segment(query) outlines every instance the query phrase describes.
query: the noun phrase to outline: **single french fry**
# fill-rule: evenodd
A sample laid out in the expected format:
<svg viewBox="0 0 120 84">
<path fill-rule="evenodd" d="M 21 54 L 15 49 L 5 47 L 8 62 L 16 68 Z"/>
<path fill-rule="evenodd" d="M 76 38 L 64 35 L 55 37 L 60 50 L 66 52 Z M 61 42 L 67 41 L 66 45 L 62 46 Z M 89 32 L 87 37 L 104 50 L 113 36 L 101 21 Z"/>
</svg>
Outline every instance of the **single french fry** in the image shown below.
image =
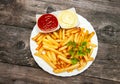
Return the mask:
<svg viewBox="0 0 120 84">
<path fill-rule="evenodd" d="M 83 60 L 82 58 L 80 61 L 80 66 L 82 66 L 84 61 Z"/>
<path fill-rule="evenodd" d="M 81 33 L 83 33 L 85 29 L 86 28 L 81 28 Z"/>
<path fill-rule="evenodd" d="M 45 35 L 41 34 L 40 35 L 36 40 L 38 42 L 42 37 L 43 39 L 43 36 Z"/>
<path fill-rule="evenodd" d="M 42 47 L 37 51 L 40 53 L 44 52 L 43 51 L 43 47 Z"/>
<path fill-rule="evenodd" d="M 89 45 L 93 47 L 97 47 L 97 45 L 90 42 L 89 41 Z"/>
<path fill-rule="evenodd" d="M 88 61 L 93 61 L 95 59 L 92 57 L 88 57 Z"/>
<path fill-rule="evenodd" d="M 68 52 L 69 53 L 66 49 L 61 52 L 63 53 L 66 58 L 68 54 L 69 56 Z"/>
<path fill-rule="evenodd" d="M 56 73 L 59 73 L 64 72 L 69 70 L 76 69 L 79 65 L 79 63 L 78 63 L 74 65 L 71 65 L 70 67 L 59 69 L 54 69 L 55 74 Z"/>
<path fill-rule="evenodd" d="M 88 63 L 84 62 L 83 61 L 82 65 L 81 65 L 76 69 L 81 70 L 86 66 L 86 64 Z"/>
<path fill-rule="evenodd" d="M 67 52 L 64 52 L 65 56 L 68 57 L 66 56 L 71 55 Z"/>
<path fill-rule="evenodd" d="M 66 44 L 73 39 L 73 38 L 72 34 L 68 39 L 64 40 L 62 45 L 64 46 Z"/>
<path fill-rule="evenodd" d="M 65 64 L 67 64 L 62 60 L 60 60 L 60 63 L 64 65 Z"/>
<path fill-rule="evenodd" d="M 59 43 L 63 40 L 58 40 L 58 39 L 55 41 Z"/>
<path fill-rule="evenodd" d="M 62 39 L 62 29 L 60 29 L 59 32 L 59 39 Z"/>
<path fill-rule="evenodd" d="M 43 52 L 39 52 L 39 51 L 35 53 L 34 54 L 34 55 L 40 57 L 41 59 L 44 54 L 41 53 Z"/>
<path fill-rule="evenodd" d="M 59 46 L 54 45 L 44 42 L 43 43 L 43 47 L 44 45 L 55 49 L 59 48 L 57 47 Z"/>
<path fill-rule="evenodd" d="M 74 34 L 79 32 L 80 30 L 80 28 L 77 28 L 75 29 L 70 33 Z"/>
<path fill-rule="evenodd" d="M 83 42 L 84 37 L 82 36 L 80 36 L 79 42 L 81 45 L 82 40 Z"/>
<path fill-rule="evenodd" d="M 53 35 L 57 38 L 59 38 L 59 36 L 57 32 L 53 32 Z"/>
<path fill-rule="evenodd" d="M 62 39 L 65 39 L 65 29 L 63 29 L 62 32 Z"/>
<path fill-rule="evenodd" d="M 73 47 L 70 46 L 68 46 L 67 51 L 68 51 Z"/>
<path fill-rule="evenodd" d="M 50 50 L 60 55 L 64 56 L 64 54 L 63 54 L 59 51 L 52 48 L 45 45 L 43 45 L 43 49 L 44 48 L 48 50 Z"/>
<path fill-rule="evenodd" d="M 91 48 L 90 54 L 88 56 L 90 57 L 91 56 L 93 52 L 93 48 Z"/>
<path fill-rule="evenodd" d="M 37 43 L 39 45 L 41 43 L 45 36 L 42 35 L 38 38 Z"/>
<path fill-rule="evenodd" d="M 67 70 L 68 73 L 72 72 L 73 70 L 72 68 L 71 70 Z"/>
<path fill-rule="evenodd" d="M 87 31 L 86 29 L 85 36 L 87 37 L 89 33 L 88 29 Z"/>
<path fill-rule="evenodd" d="M 50 51 L 47 51 L 46 53 L 51 62 L 53 61 L 52 55 L 51 55 Z"/>
<path fill-rule="evenodd" d="M 62 50 L 63 54 L 64 53 L 68 52 L 66 50 Z"/>
<path fill-rule="evenodd" d="M 59 47 L 59 51 L 65 50 L 68 46 L 64 46 L 60 48 Z"/>
<path fill-rule="evenodd" d="M 39 50 L 42 46 L 42 44 L 39 44 L 39 46 L 37 46 L 36 50 Z"/>
<path fill-rule="evenodd" d="M 74 42 L 77 43 L 78 37 L 79 34 L 77 32 L 74 37 Z"/>
<path fill-rule="evenodd" d="M 65 62 L 71 64 L 71 60 L 68 59 L 63 56 L 60 55 L 56 56 Z"/>
<path fill-rule="evenodd" d="M 86 62 L 88 61 L 88 56 L 83 56 Z"/>
<path fill-rule="evenodd" d="M 81 36 L 79 32 L 76 40 L 76 43 L 79 44 L 81 42 L 79 41 Z"/>
<path fill-rule="evenodd" d="M 41 34 L 42 33 L 38 33 L 35 37 L 32 38 L 32 40 L 36 41 L 36 40 Z"/>
<path fill-rule="evenodd" d="M 53 39 L 57 39 L 55 35 L 54 34 L 50 34 L 50 35 Z"/>
<path fill-rule="evenodd" d="M 51 52 L 52 59 L 54 64 L 56 64 L 56 60 L 57 60 L 56 56 L 54 52 Z"/>
<path fill-rule="evenodd" d="M 41 56 L 41 54 L 39 52 L 35 52 L 34 55 L 37 56 Z"/>
<path fill-rule="evenodd" d="M 49 39 L 44 38 L 43 41 L 43 43 L 50 44 L 50 45 L 53 44 L 50 40 L 49 42 Z"/>
<path fill-rule="evenodd" d="M 76 29 L 72 28 L 68 30 L 66 30 L 66 34 L 69 33 L 69 34 Z"/>
<path fill-rule="evenodd" d="M 91 32 L 88 37 L 88 41 L 92 38 L 95 33 L 96 32 Z"/>
<path fill-rule="evenodd" d="M 69 30 L 67 30 L 65 35 L 69 36 L 76 33 L 80 32 L 80 29 L 78 28 L 73 28 Z"/>
</svg>

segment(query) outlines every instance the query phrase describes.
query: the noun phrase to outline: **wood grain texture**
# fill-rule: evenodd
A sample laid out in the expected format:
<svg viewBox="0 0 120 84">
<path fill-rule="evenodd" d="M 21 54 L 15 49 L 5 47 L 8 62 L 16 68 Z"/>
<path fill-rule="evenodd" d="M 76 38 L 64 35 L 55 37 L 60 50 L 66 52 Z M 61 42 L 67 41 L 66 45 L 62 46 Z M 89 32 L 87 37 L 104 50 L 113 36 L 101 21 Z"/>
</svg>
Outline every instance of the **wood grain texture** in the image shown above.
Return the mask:
<svg viewBox="0 0 120 84">
<path fill-rule="evenodd" d="M 74 77 L 71 77 L 65 78 L 53 76 L 47 73 L 42 70 L 28 67 L 18 66 L 9 64 L 1 63 L 0 64 L 0 83 L 8 84 L 9 81 L 9 84 L 119 84 L 120 82 L 116 82 L 114 81 L 108 80 L 97 78 L 86 76 L 82 75 L 78 75 Z M 7 82 L 3 82 L 2 80 L 6 81 Z"/>
<path fill-rule="evenodd" d="M 16 83 L 14 84 L 48 84 L 50 81 L 50 84 L 56 83 L 61 84 L 61 83 L 66 84 L 68 83 L 73 84 L 71 83 L 80 84 L 116 84 L 120 83 L 120 55 L 120 23 L 120 0 L 60 0 L 62 1 L 54 0 L 0 0 L 0 63 L 0 83 L 7 84 L 6 80 L 7 82 L 8 80 L 10 84 Z M 34 25 L 35 25 L 35 14 L 37 13 L 41 14 L 42 13 L 50 12 L 56 10 L 66 9 L 71 7 L 75 7 L 78 14 L 79 14 L 86 18 L 93 26 L 98 36 L 99 46 L 98 53 L 96 59 L 90 68 L 80 75 L 74 77 L 66 78 L 56 77 L 49 74 L 45 72 L 40 68 L 38 67 L 33 58 L 30 51 L 29 46 L 29 42 L 30 34 Z M 28 67 L 21 67 L 23 66 L 30 66 Z M 47 80 L 48 81 L 43 81 L 43 79 Z M 36 67 L 34 68 L 29 68 L 31 67 Z M 5 64 L 5 63 L 9 63 L 10 64 Z M 22 66 L 17 66 L 17 65 L 21 65 Z"/>
<path fill-rule="evenodd" d="M 56 0 L 10 0 L 4 1 L 6 0 L 1 0 L 0 3 L 0 24 L 12 25 L 21 27 L 32 28 L 35 24 L 35 14 L 37 13 L 41 14 L 42 13 L 46 13 L 47 8 L 50 7 L 54 8 L 56 10 L 66 9 L 68 8 L 75 7 L 78 14 L 80 14 L 86 18 L 90 18 L 95 16 L 97 14 L 99 17 L 99 13 L 103 15 L 105 14 L 106 16 L 112 14 L 110 15 L 114 15 L 111 17 L 118 17 L 114 19 L 120 18 L 119 17 L 120 13 L 119 7 L 120 9 L 120 3 L 116 3 L 109 1 L 105 2 L 101 1 L 95 1 L 97 2 L 93 1 L 85 0 L 86 1 L 82 0 L 72 0 L 74 1 L 68 0 L 61 0 L 60 2 Z M 92 22 L 94 18 L 92 18 L 91 22 Z M 113 5 L 115 6 L 110 6 Z"/>
<path fill-rule="evenodd" d="M 26 28 L 22 28 L 9 26 L 0 25 L 0 61 L 5 62 L 7 62 L 13 64 L 29 65 L 30 66 L 36 65 L 33 58 L 32 59 L 31 53 L 29 47 L 29 41 L 31 30 Z"/>
<path fill-rule="evenodd" d="M 34 67 L 38 67 L 37 66 L 34 61 L 31 55 L 29 48 L 29 38 L 31 30 L 32 29 L 22 28 L 18 28 L 11 26 L 0 25 L 0 39 L 0 56 L 1 62 L 5 62 L 15 64 L 21 65 L 25 65 Z M 86 71 L 83 74 L 83 75 L 88 76 L 101 78 L 110 80 L 119 81 L 120 81 L 120 75 L 117 73 L 120 73 L 120 56 L 119 58 L 120 51 L 119 47 L 120 48 L 119 44 L 116 44 L 114 43 L 116 42 L 111 43 L 109 42 L 113 40 L 111 39 L 107 39 L 105 38 L 109 36 L 105 33 L 111 33 L 111 29 L 110 31 L 109 30 L 103 31 L 105 29 L 103 27 L 103 30 L 102 29 L 98 30 L 97 29 L 98 37 L 101 37 L 102 35 L 102 39 L 99 38 L 99 48 L 97 57 L 95 61 L 91 67 Z M 115 33 L 115 36 L 119 36 L 120 34 L 120 32 L 112 32 L 113 33 Z M 116 40 L 117 43 L 120 41 L 118 40 Z M 113 37 L 114 39 L 113 35 L 111 38 Z M 102 31 L 102 33 L 100 32 Z M 119 37 L 118 39 L 120 39 Z M 112 72 L 111 70 L 112 68 Z"/>
</svg>

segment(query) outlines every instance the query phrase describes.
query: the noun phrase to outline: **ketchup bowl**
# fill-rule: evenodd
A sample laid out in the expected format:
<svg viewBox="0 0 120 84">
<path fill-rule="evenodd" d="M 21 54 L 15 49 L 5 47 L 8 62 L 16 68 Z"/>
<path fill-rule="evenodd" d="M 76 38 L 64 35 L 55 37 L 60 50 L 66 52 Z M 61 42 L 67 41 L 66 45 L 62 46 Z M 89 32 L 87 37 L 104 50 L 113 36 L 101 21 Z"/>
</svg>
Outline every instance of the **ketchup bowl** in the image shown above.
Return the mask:
<svg viewBox="0 0 120 84">
<path fill-rule="evenodd" d="M 51 14 L 44 14 L 40 16 L 37 22 L 37 25 L 40 31 L 40 32 L 45 33 L 47 33 L 55 31 L 59 29 L 60 28 L 58 22 L 58 21 L 55 15 Z"/>
</svg>

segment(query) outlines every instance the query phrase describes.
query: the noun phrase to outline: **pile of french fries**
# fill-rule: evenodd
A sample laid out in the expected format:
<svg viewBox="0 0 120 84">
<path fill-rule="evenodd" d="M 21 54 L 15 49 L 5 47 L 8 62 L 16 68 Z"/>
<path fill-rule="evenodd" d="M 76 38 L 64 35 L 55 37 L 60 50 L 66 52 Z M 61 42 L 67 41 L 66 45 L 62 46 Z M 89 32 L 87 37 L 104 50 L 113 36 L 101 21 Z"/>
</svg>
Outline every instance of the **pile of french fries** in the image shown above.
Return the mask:
<svg viewBox="0 0 120 84">
<path fill-rule="evenodd" d="M 80 70 L 84 68 L 88 62 L 89 61 L 93 61 L 94 59 L 91 55 L 93 51 L 93 50 L 96 46 L 95 44 L 91 43 L 91 39 L 95 33 L 93 32 L 89 33 L 89 31 L 84 28 L 79 28 L 75 27 L 77 28 L 65 29 L 63 29 L 61 28 L 57 31 L 49 33 L 39 33 L 34 37 L 31 39 L 34 40 L 37 44 L 38 45 L 36 49 L 38 51 L 35 54 L 35 56 L 37 56 L 41 58 L 46 62 L 53 68 L 53 72 L 56 73 L 67 72 L 65 71 L 69 72 L 73 71 L 75 69 Z M 73 41 L 80 44 L 81 42 L 85 41 L 89 42 L 87 43 L 87 47 L 91 49 L 90 53 L 85 56 L 79 56 L 80 61 L 75 64 L 72 64 L 70 59 L 70 55 L 69 53 L 70 47 L 66 45 L 69 41 Z"/>
</svg>

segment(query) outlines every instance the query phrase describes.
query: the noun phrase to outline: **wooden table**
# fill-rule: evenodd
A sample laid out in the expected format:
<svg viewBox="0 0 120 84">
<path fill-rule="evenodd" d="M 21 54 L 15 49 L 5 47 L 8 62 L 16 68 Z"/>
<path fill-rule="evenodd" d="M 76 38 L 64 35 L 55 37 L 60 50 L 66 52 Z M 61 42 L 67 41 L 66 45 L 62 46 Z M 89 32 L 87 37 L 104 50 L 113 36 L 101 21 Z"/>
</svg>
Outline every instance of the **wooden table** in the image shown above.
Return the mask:
<svg viewBox="0 0 120 84">
<path fill-rule="evenodd" d="M 0 0 L 0 84 L 120 84 L 120 0 Z M 66 9 L 71 7 L 75 7 L 78 14 L 79 14 L 86 18 L 93 26 L 98 36 L 99 43 L 99 47 L 97 56 L 93 64 L 84 72 L 83 73 L 76 76 L 66 78 L 58 77 L 49 74 L 38 67 L 33 58 L 30 51 L 29 41 L 30 35 L 34 25 L 35 25 L 35 17 L 36 13 L 43 13 L 50 12 L 56 10 Z"/>
</svg>

